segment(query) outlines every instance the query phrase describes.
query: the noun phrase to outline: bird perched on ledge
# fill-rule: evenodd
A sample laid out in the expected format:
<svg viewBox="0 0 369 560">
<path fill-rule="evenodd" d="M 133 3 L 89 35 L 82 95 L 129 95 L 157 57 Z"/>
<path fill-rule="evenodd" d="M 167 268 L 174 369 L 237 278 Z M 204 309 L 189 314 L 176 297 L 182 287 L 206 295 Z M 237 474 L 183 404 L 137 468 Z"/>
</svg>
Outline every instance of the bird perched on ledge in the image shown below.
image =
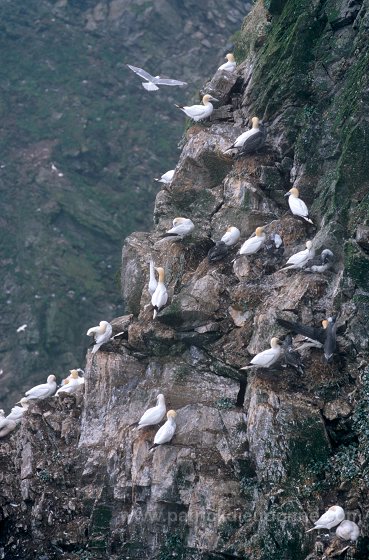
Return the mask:
<svg viewBox="0 0 369 560">
<path fill-rule="evenodd" d="M 26 397 L 28 401 L 31 400 L 37 401 L 38 400 L 42 400 L 47 398 L 55 393 L 57 387 L 55 375 L 49 375 L 46 383 L 38 385 L 32 388 L 25 393 L 25 397 Z"/>
<path fill-rule="evenodd" d="M 155 319 L 158 312 L 166 304 L 168 299 L 168 295 L 166 287 L 164 283 L 165 277 L 165 273 L 163 267 L 159 267 L 154 269 L 159 273 L 159 280 L 155 291 L 152 296 L 151 302 L 154 309 L 153 319 Z"/>
<path fill-rule="evenodd" d="M 157 397 L 157 402 L 156 406 L 150 408 L 143 414 L 138 423 L 138 428 L 136 429 L 141 429 L 147 426 L 155 425 L 161 422 L 164 417 L 166 412 L 166 408 L 165 399 L 163 394 L 159 394 Z"/>
<path fill-rule="evenodd" d="M 155 181 L 160 182 L 166 184 L 170 184 L 172 180 L 175 173 L 175 169 L 168 171 L 162 175 L 161 175 L 160 179 L 158 178 L 154 178 Z"/>
<path fill-rule="evenodd" d="M 263 227 L 257 227 L 254 234 L 242 244 L 239 253 L 240 256 L 244 255 L 248 255 L 256 253 L 263 245 L 266 239 L 266 235 L 265 235 Z"/>
<path fill-rule="evenodd" d="M 214 108 L 210 101 L 219 101 L 213 97 L 209 94 L 203 95 L 202 101 L 203 105 L 199 105 L 199 104 L 191 106 L 181 106 L 176 104 L 175 106 L 180 109 L 189 117 L 196 122 L 203 120 L 209 117 L 212 113 Z"/>
<path fill-rule="evenodd" d="M 195 226 L 189 218 L 177 217 L 173 221 L 173 227 L 167 231 L 164 235 L 166 237 L 170 236 L 183 238 L 188 235 L 194 230 Z"/>
<path fill-rule="evenodd" d="M 302 376 L 304 373 L 304 366 L 302 361 L 301 356 L 293 347 L 292 342 L 292 336 L 288 334 L 283 341 L 282 345 L 284 353 L 284 358 L 286 366 L 292 367 L 298 371 Z"/>
<path fill-rule="evenodd" d="M 256 355 L 251 361 L 249 365 L 239 369 L 244 370 L 254 367 L 268 368 L 272 365 L 279 359 L 281 352 L 280 340 L 276 337 L 273 337 L 270 342 L 271 348 L 268 349 Z"/>
<path fill-rule="evenodd" d="M 324 249 L 319 256 L 316 257 L 309 262 L 309 266 L 303 269 L 308 272 L 319 273 L 323 273 L 331 269 L 333 265 L 334 261 L 334 256 L 333 252 L 328 249 Z"/>
<path fill-rule="evenodd" d="M 307 337 L 314 342 L 301 345 L 297 350 L 301 350 L 304 348 L 311 346 L 323 347 L 325 360 L 329 363 L 333 360 L 333 356 L 336 350 L 336 317 L 334 316 L 322 321 L 322 328 L 318 328 L 312 327 L 280 318 L 276 318 L 278 323 L 285 328 Z"/>
<path fill-rule="evenodd" d="M 177 414 L 174 410 L 169 410 L 167 414 L 167 420 L 163 426 L 158 430 L 154 438 L 154 442 L 152 446 L 151 446 L 149 450 L 155 449 L 159 445 L 169 442 L 173 437 L 176 429 L 176 425 L 175 418 Z"/>
<path fill-rule="evenodd" d="M 342 507 L 336 505 L 330 507 L 314 524 L 315 526 L 307 531 L 307 533 L 312 531 L 316 529 L 331 529 L 339 524 L 343 521 L 345 517 L 345 513 Z"/>
<path fill-rule="evenodd" d="M 297 253 L 292 255 L 288 260 L 285 266 L 279 270 L 299 269 L 303 268 L 307 263 L 311 259 L 315 256 L 315 251 L 312 246 L 312 242 L 310 240 L 306 242 L 306 249 Z"/>
<path fill-rule="evenodd" d="M 229 72 L 233 72 L 236 68 L 236 62 L 233 54 L 232 53 L 228 53 L 225 57 L 227 61 L 227 62 L 221 65 L 218 69 L 218 71 L 221 70 Z"/>
<path fill-rule="evenodd" d="M 222 237 L 220 241 L 216 242 L 215 246 L 210 249 L 208 253 L 208 258 L 209 262 L 215 262 L 224 258 L 228 253 L 231 247 L 237 243 L 240 237 L 240 233 L 239 229 L 233 226 L 228 226 L 226 233 Z"/>
<path fill-rule="evenodd" d="M 112 332 L 112 326 L 106 321 L 100 321 L 99 326 L 88 329 L 87 336 L 94 336 L 95 344 L 92 349 L 91 353 L 94 354 L 99 350 L 100 346 L 104 344 L 111 338 Z"/>
<path fill-rule="evenodd" d="M 310 224 L 313 224 L 312 220 L 309 217 L 309 212 L 307 207 L 304 201 L 299 198 L 299 190 L 293 186 L 284 196 L 289 196 L 288 200 L 290 209 L 293 215 L 300 217 Z"/>
<path fill-rule="evenodd" d="M 237 149 L 239 154 L 248 154 L 258 150 L 264 145 L 266 138 L 266 129 L 264 125 L 260 121 L 258 117 L 254 117 L 251 119 L 252 123 L 252 128 L 246 131 L 237 137 L 234 143 L 228 148 L 224 151 L 226 152 L 232 149 Z"/>
</svg>

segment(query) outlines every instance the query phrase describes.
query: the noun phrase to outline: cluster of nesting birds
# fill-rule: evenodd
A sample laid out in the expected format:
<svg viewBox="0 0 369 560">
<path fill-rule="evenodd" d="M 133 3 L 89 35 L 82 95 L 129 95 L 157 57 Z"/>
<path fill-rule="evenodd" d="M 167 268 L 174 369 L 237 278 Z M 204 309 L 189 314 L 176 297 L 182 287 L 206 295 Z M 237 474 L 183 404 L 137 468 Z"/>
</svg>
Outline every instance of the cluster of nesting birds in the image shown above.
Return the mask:
<svg viewBox="0 0 369 560">
<path fill-rule="evenodd" d="M 57 391 L 56 376 L 50 375 L 47 379 L 47 383 L 39 385 L 29 390 L 7 417 L 4 416 L 4 411 L 0 411 L 0 438 L 12 431 L 21 420 L 30 403 L 63 393 L 73 393 L 85 380 L 79 376 L 79 370 L 71 370 L 69 375 Z M 331 362 L 336 346 L 336 317 L 330 317 L 323 321 L 320 329 L 281 319 L 277 319 L 283 327 L 305 336 L 307 340 L 299 349 L 311 346 L 323 348 L 326 361 Z M 130 427 L 136 426 L 137 430 L 159 424 L 166 415 L 167 419 L 156 433 L 151 450 L 159 445 L 172 441 L 176 428 L 175 420 L 177 413 L 173 410 L 166 411 L 165 395 L 158 394 L 156 405 L 145 412 L 138 422 L 134 423 Z M 328 249 L 324 249 L 316 259 L 312 240 L 307 240 L 305 249 L 291 256 L 280 270 L 302 269 L 317 273 L 324 273 L 332 267 L 335 255 Z M 267 237 L 264 226 L 258 226 L 252 236 L 244 241 L 234 261 L 241 257 L 255 254 L 263 248 L 270 254 L 283 256 L 284 248 L 282 237 L 276 232 Z M 313 529 L 330 529 L 337 526 L 336 534 L 344 540 L 356 541 L 359 535 L 359 527 L 353 522 L 345 519 L 344 510 L 339 506 L 333 506 L 315 522 Z M 263 147 L 267 136 L 266 128 L 257 116 L 251 119 L 252 127 L 241 134 L 225 152 L 236 151 L 235 155 L 240 156 L 252 153 Z M 150 294 L 154 320 L 159 311 L 165 306 L 168 300 L 164 269 L 156 266 L 150 261 L 148 290 Z M 207 253 L 210 264 L 226 257 L 242 236 L 240 230 L 234 226 L 229 226 L 224 234 Z M 269 368 L 280 359 L 282 351 L 280 338 L 272 337 L 270 348 L 256 355 L 244 369 L 255 367 Z M 141 85 L 148 91 L 156 91 L 161 86 L 186 86 L 186 82 L 158 76 L 153 76 L 141 68 L 128 65 L 130 69 L 145 80 Z M 190 106 L 175 105 L 196 123 L 210 117 L 213 111 L 212 101 L 218 100 L 206 93 L 202 99 L 202 103 Z M 297 188 L 291 188 L 286 194 L 292 214 L 309 224 L 313 224 L 306 205 L 301 199 Z M 89 329 L 86 335 L 94 337 L 94 345 L 90 353 L 95 354 L 101 346 L 112 339 L 112 327 L 108 321 L 101 321 L 98 326 Z M 173 221 L 173 227 L 167 231 L 165 235 L 181 240 L 192 233 L 196 227 L 190 218 L 176 217 Z M 287 335 L 282 343 L 286 363 L 303 372 L 300 354 L 293 348 L 291 335 Z M 232 53 L 226 55 L 227 62 L 219 67 L 218 71 L 233 72 L 236 68 L 236 63 Z M 163 174 L 157 181 L 168 184 L 173 180 L 175 168 Z"/>
<path fill-rule="evenodd" d="M 13 431 L 21 422 L 24 414 L 28 409 L 30 404 L 45 399 L 54 395 L 58 396 L 63 393 L 71 394 L 76 392 L 79 387 L 84 384 L 83 370 L 79 369 L 72 369 L 67 377 L 63 381 L 58 389 L 55 375 L 49 375 L 46 383 L 38 385 L 28 390 L 18 403 L 12 408 L 10 413 L 6 417 L 3 409 L 0 410 L 0 438 L 4 437 Z"/>
</svg>

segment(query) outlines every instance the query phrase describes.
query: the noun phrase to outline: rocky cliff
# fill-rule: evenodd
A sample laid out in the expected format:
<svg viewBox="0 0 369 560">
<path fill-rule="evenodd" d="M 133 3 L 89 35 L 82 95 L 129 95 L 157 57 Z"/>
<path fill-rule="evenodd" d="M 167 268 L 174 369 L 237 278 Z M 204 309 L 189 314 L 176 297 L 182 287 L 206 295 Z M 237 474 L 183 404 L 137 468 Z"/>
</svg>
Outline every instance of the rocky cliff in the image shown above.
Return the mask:
<svg viewBox="0 0 369 560">
<path fill-rule="evenodd" d="M 120 249 L 124 238 L 134 230 L 151 228 L 153 203 L 158 189 L 153 179 L 173 167 L 178 157 L 177 144 L 183 130 L 183 119 L 172 105 L 192 100 L 202 82 L 222 61 L 231 36 L 239 27 L 249 8 L 248 2 L 211 0 L 205 4 L 189 1 L 94 0 L 90 1 L 59 0 L 0 1 L 1 99 L 1 129 L 0 188 L 3 210 L 0 225 L 3 286 L 0 305 L 4 335 L 0 347 L 0 365 L 2 385 L 1 406 L 9 406 L 19 398 L 19 390 L 41 382 L 50 373 L 58 373 L 83 361 L 88 343 L 80 336 L 102 316 L 109 320 L 123 312 L 119 292 Z M 127 63 L 186 80 L 188 88 L 167 88 L 150 94 L 141 87 L 140 79 L 126 67 Z M 18 333 L 17 328 L 25 324 L 27 329 Z M 224 18 L 217 17 L 224 10 Z"/>
<path fill-rule="evenodd" d="M 368 3 L 345 0 L 274 0 L 256 3 L 237 38 L 238 68 L 234 78 L 217 75 L 203 87 L 221 100 L 208 125 L 190 125 L 172 184 L 156 197 L 154 232 L 129 235 L 123 247 L 122 296 L 128 314 L 113 321 L 115 331 L 125 335 L 105 345 L 95 356 L 87 355 L 85 394 L 47 401 L 31 408 L 17 433 L 1 443 L 1 470 L 4 484 L 2 549 L 4 558 L 94 558 L 177 559 L 314 560 L 325 558 L 367 559 L 369 542 L 368 497 L 369 464 L 368 273 L 368 74 Z M 325 363 L 321 348 L 303 349 L 304 374 L 279 365 L 269 370 L 239 371 L 256 353 L 268 347 L 271 336 L 282 336 L 287 332 L 276 323 L 277 316 L 314 326 L 330 315 L 338 315 L 338 350 L 332 363 Z M 261 224 L 268 234 L 280 233 L 286 249 L 282 257 L 271 258 L 264 251 L 235 261 L 236 248 L 222 261 L 209 265 L 206 253 L 230 223 L 240 228 L 244 240 Z M 137 431 L 130 426 L 154 400 L 163 391 L 169 407 L 177 410 L 177 431 L 171 443 L 148 453 L 156 428 Z M 345 508 L 347 518 L 358 522 L 362 533 L 356 547 L 324 534 L 304 533 L 324 510 L 336 503 Z M 327 247 L 337 256 L 333 269 L 324 274 L 279 270 L 288 257 L 303 247 L 306 240 L 311 238 L 318 253 Z M 267 144 L 259 153 L 234 159 L 223 152 L 255 113 L 269 124 Z M 165 269 L 170 301 L 153 322 L 147 289 L 149 256 Z M 311 210 L 314 227 L 290 215 L 283 194 L 295 185 Z M 175 216 L 191 217 L 197 227 L 192 236 L 178 243 L 161 236 Z"/>
</svg>

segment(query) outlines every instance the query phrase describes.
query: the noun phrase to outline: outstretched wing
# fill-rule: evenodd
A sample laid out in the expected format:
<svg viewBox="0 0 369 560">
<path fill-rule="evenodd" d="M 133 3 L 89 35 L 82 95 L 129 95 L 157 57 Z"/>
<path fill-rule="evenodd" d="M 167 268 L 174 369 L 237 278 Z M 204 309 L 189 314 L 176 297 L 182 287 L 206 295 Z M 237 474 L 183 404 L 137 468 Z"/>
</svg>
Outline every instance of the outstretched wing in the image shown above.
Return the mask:
<svg viewBox="0 0 369 560">
<path fill-rule="evenodd" d="M 185 82 L 181 81 L 167 78 L 163 78 L 159 77 L 160 78 L 154 78 L 153 80 L 155 84 L 173 86 L 184 86 L 189 85 Z"/>
<path fill-rule="evenodd" d="M 326 336 L 325 330 L 321 328 L 317 328 L 290 321 L 281 318 L 277 318 L 277 322 L 282 326 L 287 329 L 292 330 L 292 331 L 305 336 L 313 340 L 315 340 L 323 344 L 325 340 Z"/>
<path fill-rule="evenodd" d="M 143 69 L 127 64 L 128 67 L 135 73 L 141 77 L 151 82 L 155 81 L 155 78 Z"/>
</svg>

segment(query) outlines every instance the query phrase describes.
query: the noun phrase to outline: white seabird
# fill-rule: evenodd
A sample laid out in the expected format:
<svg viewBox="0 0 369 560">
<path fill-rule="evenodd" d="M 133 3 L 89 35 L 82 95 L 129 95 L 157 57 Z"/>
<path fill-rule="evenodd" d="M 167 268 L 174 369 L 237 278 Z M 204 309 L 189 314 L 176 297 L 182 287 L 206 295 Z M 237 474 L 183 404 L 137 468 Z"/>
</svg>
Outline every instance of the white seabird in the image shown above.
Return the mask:
<svg viewBox="0 0 369 560">
<path fill-rule="evenodd" d="M 155 269 L 154 262 L 150 259 L 149 266 L 149 270 L 150 272 L 148 289 L 150 296 L 152 296 L 156 290 L 158 282 L 157 281 L 155 275 Z"/>
<path fill-rule="evenodd" d="M 170 184 L 173 178 L 175 171 L 175 169 L 172 169 L 163 174 L 160 178 L 154 178 L 155 181 L 160 182 L 166 184 Z"/>
<path fill-rule="evenodd" d="M 284 196 L 289 196 L 288 201 L 290 209 L 293 215 L 300 217 L 309 223 L 313 224 L 312 220 L 309 217 L 309 212 L 307 207 L 304 201 L 299 198 L 299 190 L 293 186 Z"/>
<path fill-rule="evenodd" d="M 188 83 L 181 81 L 158 76 L 153 76 L 144 70 L 140 68 L 127 64 L 128 67 L 135 73 L 147 82 L 142 82 L 142 86 L 148 91 L 155 91 L 159 89 L 158 85 L 177 86 L 186 86 Z"/>
<path fill-rule="evenodd" d="M 28 325 L 26 324 L 22 324 L 21 326 L 16 329 L 16 331 L 17 333 L 24 332 L 26 329 Z"/>
<path fill-rule="evenodd" d="M 1 419 L 0 426 L 1 426 L 0 431 L 0 438 L 4 437 L 10 433 L 16 428 L 17 424 L 17 422 L 9 418 L 5 417 L 6 418 Z"/>
<path fill-rule="evenodd" d="M 78 388 L 81 384 L 79 380 L 79 376 L 77 370 L 72 370 L 71 375 L 65 380 L 64 381 L 63 385 L 59 388 L 55 394 L 55 396 L 59 396 L 62 393 L 67 393 L 71 394 L 77 391 Z"/>
<path fill-rule="evenodd" d="M 194 230 L 195 226 L 191 220 L 192 219 L 180 217 L 176 217 L 173 221 L 173 227 L 166 232 L 165 236 L 179 236 L 183 238 L 188 235 Z"/>
<path fill-rule="evenodd" d="M 330 507 L 314 524 L 315 526 L 307 531 L 305 532 L 307 533 L 316 529 L 330 529 L 334 527 L 343 521 L 345 517 L 345 513 L 342 507 L 336 505 Z"/>
<path fill-rule="evenodd" d="M 100 321 L 99 326 L 88 329 L 87 336 L 94 336 L 95 344 L 92 349 L 91 353 L 94 354 L 99 350 L 100 346 L 104 344 L 111 338 L 112 332 L 112 327 L 109 322 L 105 321 Z"/>
<path fill-rule="evenodd" d="M 215 262 L 224 258 L 228 253 L 230 248 L 237 243 L 240 237 L 240 230 L 233 226 L 229 226 L 226 231 L 226 233 L 222 236 L 221 240 L 216 242 L 215 246 L 212 247 L 208 252 L 208 258 L 209 262 Z"/>
<path fill-rule="evenodd" d="M 176 104 L 175 106 L 180 109 L 189 117 L 196 122 L 200 121 L 207 118 L 212 114 L 213 110 L 213 104 L 209 101 L 219 101 L 213 97 L 209 94 L 203 95 L 202 101 L 203 105 L 198 104 L 190 106 L 181 106 Z"/>
<path fill-rule="evenodd" d="M 228 53 L 225 57 L 227 61 L 227 62 L 221 65 L 218 69 L 218 71 L 221 70 L 229 72 L 233 72 L 236 68 L 236 62 L 233 54 L 232 53 Z"/>
<path fill-rule="evenodd" d="M 24 414 L 27 410 L 28 410 L 30 402 L 29 404 L 27 397 L 22 397 L 19 402 L 15 404 L 21 404 L 21 406 L 14 406 L 11 410 L 11 411 L 7 417 L 7 418 L 12 420 L 18 423 L 21 421 Z"/>
<path fill-rule="evenodd" d="M 165 275 L 163 267 L 159 267 L 154 269 L 159 273 L 159 280 L 155 291 L 152 296 L 151 302 L 154 309 L 153 319 L 155 319 L 158 311 L 166 304 L 168 299 L 168 295 L 166 287 L 164 283 Z"/>
<path fill-rule="evenodd" d="M 5 411 L 2 409 L 0 409 L 0 431 L 6 424 L 5 415 Z"/>
<path fill-rule="evenodd" d="M 248 255 L 256 253 L 263 245 L 266 239 L 266 235 L 265 235 L 263 227 L 257 227 L 255 231 L 255 235 L 252 236 L 244 242 L 240 249 L 239 254 L 242 255 Z"/>
<path fill-rule="evenodd" d="M 69 379 L 73 377 L 79 381 L 77 382 L 81 385 L 85 383 L 84 374 L 84 370 L 83 370 L 81 368 L 75 369 L 70 370 L 70 375 L 66 378 Z M 74 375 L 77 374 L 77 377 Z M 81 377 L 80 375 L 81 373 Z"/>
<path fill-rule="evenodd" d="M 173 437 L 176 429 L 176 425 L 175 418 L 177 414 L 174 410 L 169 410 L 167 414 L 167 420 L 163 426 L 158 430 L 154 438 L 154 442 L 150 449 L 151 450 L 155 448 L 159 445 L 169 442 Z"/>
<path fill-rule="evenodd" d="M 315 257 L 310 263 L 309 261 L 309 267 L 304 268 L 306 271 L 316 273 L 323 273 L 327 271 L 332 268 L 334 261 L 334 256 L 333 252 L 328 249 L 323 249 L 319 257 Z"/>
<path fill-rule="evenodd" d="M 264 351 L 258 354 L 253 358 L 248 366 L 241 368 L 241 370 L 245 370 L 252 367 L 257 367 L 268 368 L 272 365 L 279 359 L 281 352 L 280 340 L 276 337 L 273 337 L 270 342 L 271 348 Z"/>
<path fill-rule="evenodd" d="M 306 249 L 297 253 L 292 255 L 288 260 L 285 266 L 279 270 L 299 269 L 304 267 L 310 259 L 314 258 L 315 254 L 315 251 L 312 246 L 312 242 L 310 240 L 306 242 Z"/>
<path fill-rule="evenodd" d="M 155 425 L 161 422 L 164 417 L 166 412 L 166 408 L 165 399 L 163 394 L 159 394 L 157 397 L 157 402 L 156 406 L 150 408 L 143 414 L 138 423 L 138 428 L 136 429 L 141 429 L 147 426 Z"/>
<path fill-rule="evenodd" d="M 27 391 L 25 395 L 28 400 L 41 400 L 45 399 L 54 394 L 57 388 L 56 379 L 55 375 L 49 375 L 45 384 L 41 384 L 34 387 Z"/>
<path fill-rule="evenodd" d="M 264 125 L 260 121 L 258 117 L 252 117 L 252 128 L 246 131 L 239 135 L 231 146 L 224 151 L 226 152 L 232 149 L 237 148 L 239 152 L 246 154 L 257 150 L 262 147 L 265 141 L 266 137 L 266 130 Z"/>
<path fill-rule="evenodd" d="M 347 541 L 349 540 L 354 542 L 359 538 L 360 534 L 360 529 L 356 523 L 348 520 L 343 520 L 340 524 L 336 529 L 336 535 L 342 539 Z"/>
</svg>

